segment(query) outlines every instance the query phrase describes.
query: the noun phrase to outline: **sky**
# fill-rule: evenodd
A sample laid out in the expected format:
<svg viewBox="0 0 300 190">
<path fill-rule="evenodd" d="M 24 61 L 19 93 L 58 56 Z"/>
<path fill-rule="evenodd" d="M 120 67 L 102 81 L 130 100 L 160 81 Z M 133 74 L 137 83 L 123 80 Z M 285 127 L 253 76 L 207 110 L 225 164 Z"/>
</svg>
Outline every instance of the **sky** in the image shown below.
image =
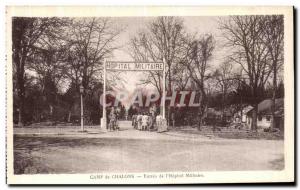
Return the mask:
<svg viewBox="0 0 300 190">
<path fill-rule="evenodd" d="M 153 21 L 156 17 L 121 17 L 117 18 L 111 18 L 116 27 L 120 27 L 124 29 L 121 34 L 117 38 L 115 42 L 117 46 L 121 46 L 121 48 L 113 52 L 113 56 L 110 61 L 133 61 L 129 53 L 130 50 L 128 45 L 131 38 L 132 38 L 140 31 L 145 30 L 149 22 Z M 181 17 L 183 20 L 185 31 L 188 33 L 193 34 L 197 33 L 199 35 L 210 33 L 215 37 L 216 43 L 216 47 L 213 55 L 212 64 L 217 65 L 223 60 L 224 51 L 222 49 L 222 44 L 220 44 L 221 33 L 218 27 L 218 17 Z M 126 88 L 125 91 L 133 92 L 141 81 L 141 79 L 146 75 L 142 72 L 122 72 L 118 77 L 124 80 L 124 85 L 119 85 L 118 88 Z M 149 85 L 147 88 L 151 88 Z M 107 76 L 109 77 L 109 73 Z"/>
</svg>

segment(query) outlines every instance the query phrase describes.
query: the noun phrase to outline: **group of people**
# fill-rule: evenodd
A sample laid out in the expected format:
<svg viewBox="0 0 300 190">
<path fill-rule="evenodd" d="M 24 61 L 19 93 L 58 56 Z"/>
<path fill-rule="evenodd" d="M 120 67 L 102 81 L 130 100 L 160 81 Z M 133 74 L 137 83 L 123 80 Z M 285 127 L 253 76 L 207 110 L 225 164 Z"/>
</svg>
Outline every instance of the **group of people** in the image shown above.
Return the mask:
<svg viewBox="0 0 300 190">
<path fill-rule="evenodd" d="M 118 119 L 118 114 L 117 109 L 116 111 L 113 107 L 109 114 L 108 119 L 109 119 L 108 126 L 108 130 L 113 131 L 111 130 L 115 131 L 113 130 L 119 130 Z"/>
<path fill-rule="evenodd" d="M 137 114 L 132 115 L 132 125 L 135 129 L 143 131 L 155 131 L 162 132 L 167 131 L 167 125 L 166 121 L 163 117 L 162 115 L 157 115 L 155 110 L 157 109 L 154 107 L 149 110 L 149 112 L 141 112 Z M 107 129 L 111 131 L 118 130 L 120 129 L 118 123 L 118 111 L 112 107 L 107 117 L 108 121 Z"/>
<path fill-rule="evenodd" d="M 143 131 L 151 131 L 164 132 L 168 130 L 166 119 L 164 119 L 162 115 L 159 115 L 155 116 L 155 114 L 147 113 L 142 113 L 144 114 L 133 115 L 132 120 L 132 124 L 135 129 Z"/>
<path fill-rule="evenodd" d="M 135 129 L 145 131 L 151 131 L 149 130 L 154 129 L 155 120 L 155 116 L 150 114 L 151 113 L 140 113 L 142 114 L 133 115 L 132 118 L 132 125 Z"/>
</svg>

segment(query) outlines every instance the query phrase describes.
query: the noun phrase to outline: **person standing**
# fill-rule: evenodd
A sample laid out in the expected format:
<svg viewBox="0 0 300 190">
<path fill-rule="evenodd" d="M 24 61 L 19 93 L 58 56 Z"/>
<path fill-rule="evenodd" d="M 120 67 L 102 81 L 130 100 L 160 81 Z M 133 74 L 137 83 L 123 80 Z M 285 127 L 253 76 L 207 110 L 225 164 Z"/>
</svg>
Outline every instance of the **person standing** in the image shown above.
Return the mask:
<svg viewBox="0 0 300 190">
<path fill-rule="evenodd" d="M 156 113 L 157 109 L 155 104 L 153 104 L 153 105 L 150 109 L 150 116 L 152 120 L 152 122 L 150 128 L 151 129 L 155 128 L 155 126 L 154 126 L 156 122 Z"/>
<path fill-rule="evenodd" d="M 109 120 L 110 118 L 109 126 L 109 130 L 115 130 L 116 118 L 116 116 L 114 108 L 112 108 L 110 113 Z"/>
<path fill-rule="evenodd" d="M 172 125 L 174 129 L 175 123 L 175 115 L 173 111 L 171 114 Z"/>
<path fill-rule="evenodd" d="M 138 130 L 141 130 L 142 128 L 142 119 L 143 115 L 139 114 L 138 114 L 137 118 Z"/>
<path fill-rule="evenodd" d="M 147 130 L 148 126 L 148 117 L 147 113 L 144 113 L 142 119 L 142 130 Z"/>
</svg>

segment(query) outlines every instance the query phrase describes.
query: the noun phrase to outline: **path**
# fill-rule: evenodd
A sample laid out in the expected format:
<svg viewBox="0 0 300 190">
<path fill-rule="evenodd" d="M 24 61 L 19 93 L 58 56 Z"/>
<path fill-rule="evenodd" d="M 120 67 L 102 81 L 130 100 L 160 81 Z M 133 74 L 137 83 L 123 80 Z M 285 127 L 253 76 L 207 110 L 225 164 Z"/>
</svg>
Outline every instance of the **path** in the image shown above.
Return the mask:
<svg viewBox="0 0 300 190">
<path fill-rule="evenodd" d="M 261 140 L 221 139 L 220 138 L 212 139 L 199 135 L 179 135 L 171 132 L 162 133 L 133 130 L 129 122 L 121 125 L 121 131 L 109 132 L 104 133 L 89 129 L 90 133 L 78 133 L 74 128 L 72 133 L 59 135 L 43 133 L 33 135 L 28 133 L 21 134 L 20 129 L 14 139 L 14 151 L 16 167 L 15 168 L 16 173 L 87 173 L 110 172 L 152 172 L 185 171 L 209 171 L 248 170 L 270 170 L 283 168 L 283 141 Z"/>
</svg>

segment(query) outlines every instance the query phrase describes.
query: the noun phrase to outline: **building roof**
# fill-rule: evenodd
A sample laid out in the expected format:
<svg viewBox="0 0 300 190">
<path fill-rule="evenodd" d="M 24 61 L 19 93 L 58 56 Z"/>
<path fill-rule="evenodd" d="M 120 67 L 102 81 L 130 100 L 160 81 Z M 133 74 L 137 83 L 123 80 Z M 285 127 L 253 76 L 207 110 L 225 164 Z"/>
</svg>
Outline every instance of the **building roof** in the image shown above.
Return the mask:
<svg viewBox="0 0 300 190">
<path fill-rule="evenodd" d="M 258 104 L 258 114 L 263 115 L 271 115 L 272 113 L 272 99 L 268 99 L 264 100 Z M 284 99 L 282 98 L 280 98 L 275 100 L 275 115 L 279 116 L 283 116 L 284 112 Z M 249 115 L 251 114 L 253 109 L 252 109 L 247 112 L 247 115 Z"/>
<path fill-rule="evenodd" d="M 247 106 L 243 108 L 243 113 L 247 113 L 249 111 L 253 109 L 254 108 L 250 105 Z"/>
</svg>

